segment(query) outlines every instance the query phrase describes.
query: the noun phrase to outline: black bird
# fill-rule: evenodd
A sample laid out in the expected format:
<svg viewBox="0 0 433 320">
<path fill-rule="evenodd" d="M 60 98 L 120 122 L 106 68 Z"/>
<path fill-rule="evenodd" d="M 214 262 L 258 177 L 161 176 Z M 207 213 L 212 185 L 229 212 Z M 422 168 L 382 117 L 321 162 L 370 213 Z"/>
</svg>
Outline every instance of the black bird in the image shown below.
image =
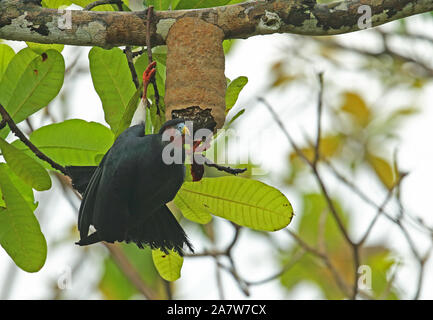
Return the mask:
<svg viewBox="0 0 433 320">
<path fill-rule="evenodd" d="M 84 196 L 79 210 L 78 227 L 80 234 L 78 245 L 88 245 L 101 241 L 112 242 L 119 241 L 134 242 L 142 249 L 144 244 L 153 248 L 159 248 L 166 253 L 171 249 L 182 255 L 184 244 L 193 252 L 192 246 L 184 231 L 166 205 L 169 201 L 173 200 L 184 181 L 185 173 L 184 159 L 185 155 L 183 146 L 185 137 L 189 132 L 183 119 L 174 119 L 166 122 L 161 128 L 158 134 L 145 135 L 145 128 L 144 124 L 132 126 L 123 132 L 103 158 L 98 167 L 83 167 L 71 166 L 66 168 L 72 179 L 73 186 Z M 166 146 L 171 147 L 171 154 L 181 151 L 181 160 L 168 165 L 163 160 L 163 151 Z M 97 230 L 89 235 L 89 228 L 91 224 Z M 163 141 L 165 135 L 171 136 L 171 140 Z"/>
</svg>

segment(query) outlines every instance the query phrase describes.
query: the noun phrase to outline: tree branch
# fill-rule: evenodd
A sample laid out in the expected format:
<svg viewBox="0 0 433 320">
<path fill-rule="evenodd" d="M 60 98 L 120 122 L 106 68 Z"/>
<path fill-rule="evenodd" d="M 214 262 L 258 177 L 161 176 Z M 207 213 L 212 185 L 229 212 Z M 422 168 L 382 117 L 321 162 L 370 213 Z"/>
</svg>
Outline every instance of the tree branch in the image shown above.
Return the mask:
<svg viewBox="0 0 433 320">
<path fill-rule="evenodd" d="M 58 170 L 65 175 L 68 176 L 66 169 L 62 166 L 54 161 L 42 152 L 31 142 L 27 138 L 21 130 L 17 126 L 4 107 L 0 103 L 0 114 L 4 122 L 7 123 L 11 131 L 40 159 L 50 164 L 52 168 Z"/>
<path fill-rule="evenodd" d="M 364 26 L 357 22 L 363 18 L 364 11 L 357 12 L 360 6 L 365 5 L 371 7 L 371 23 L 373 27 L 395 20 L 433 10 L 433 2 L 429 0 L 349 0 L 320 5 L 310 0 L 262 0 L 212 8 L 155 12 L 150 28 L 153 46 L 165 44 L 165 39 L 172 24 L 177 20 L 184 17 L 196 17 L 220 27 L 223 31 L 226 39 L 247 38 L 256 35 L 279 33 L 290 33 L 308 35 L 330 35 L 347 33 L 360 30 Z M 0 38 L 11 40 L 20 40 L 44 43 L 58 43 L 70 45 L 110 47 L 128 45 L 146 46 L 146 11 L 124 12 L 113 12 L 46 9 L 34 4 L 16 0 L 1 0 L 0 5 Z"/>
</svg>

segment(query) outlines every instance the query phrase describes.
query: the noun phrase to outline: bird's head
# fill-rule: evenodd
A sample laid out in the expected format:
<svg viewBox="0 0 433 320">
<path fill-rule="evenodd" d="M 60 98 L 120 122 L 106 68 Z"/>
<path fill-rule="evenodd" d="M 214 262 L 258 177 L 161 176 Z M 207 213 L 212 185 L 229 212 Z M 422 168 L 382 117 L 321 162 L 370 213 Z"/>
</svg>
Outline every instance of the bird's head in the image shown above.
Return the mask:
<svg viewBox="0 0 433 320">
<path fill-rule="evenodd" d="M 185 123 L 185 119 L 173 119 L 164 123 L 159 132 L 163 136 L 163 140 L 167 141 L 174 142 L 176 146 L 182 146 L 185 142 L 185 136 L 190 136 L 190 132 L 188 128 Z"/>
</svg>

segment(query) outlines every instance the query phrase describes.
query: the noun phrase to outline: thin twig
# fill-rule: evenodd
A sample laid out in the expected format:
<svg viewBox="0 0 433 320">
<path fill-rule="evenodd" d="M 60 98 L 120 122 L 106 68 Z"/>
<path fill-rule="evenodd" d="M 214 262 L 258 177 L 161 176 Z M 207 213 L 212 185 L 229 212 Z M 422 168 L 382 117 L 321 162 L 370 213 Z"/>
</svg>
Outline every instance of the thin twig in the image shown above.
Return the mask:
<svg viewBox="0 0 433 320">
<path fill-rule="evenodd" d="M 299 250 L 294 257 L 291 257 L 290 261 L 281 268 L 281 270 L 274 274 L 265 278 L 260 280 L 250 281 L 245 281 L 247 285 L 251 286 L 255 286 L 264 284 L 270 282 L 279 278 L 285 273 L 289 270 L 305 256 L 305 251 L 303 250 Z"/>
<path fill-rule="evenodd" d="M 420 255 L 417 250 L 414 242 L 406 228 L 402 223 L 402 220 L 404 216 L 403 208 L 402 204 L 399 204 L 400 213 L 397 219 L 385 212 L 385 206 L 388 201 L 388 195 L 382 205 L 377 204 L 372 200 L 357 186 L 349 181 L 349 180 L 336 170 L 336 168 L 329 163 L 325 161 L 330 169 L 337 179 L 342 182 L 353 192 L 357 195 L 364 201 L 368 204 L 374 207 L 383 215 L 389 220 L 398 226 L 399 229 L 402 233 L 405 238 L 414 257 L 418 263 L 419 267 L 419 271 L 417 283 L 417 287 L 416 292 L 413 299 L 418 299 L 421 291 L 424 269 L 423 263 L 423 259 Z M 372 220 L 363 238 L 370 233 L 369 229 L 371 229 L 374 224 Z M 428 227 L 418 223 L 422 227 L 427 228 L 429 231 Z M 377 219 L 380 214 L 376 214 L 376 221 Z M 396 186 L 400 189 L 400 183 Z M 401 202 L 401 199 L 396 199 Z M 360 241 L 366 241 L 362 240 L 362 237 Z"/>
<path fill-rule="evenodd" d="M 195 153 L 194 156 L 198 161 L 200 157 L 200 161 L 197 163 L 202 163 L 208 167 L 212 167 L 220 171 L 235 175 L 243 173 L 248 169 L 246 168 L 233 168 L 216 164 L 206 157 L 198 153 Z"/>
<path fill-rule="evenodd" d="M 258 100 L 266 106 L 276 122 L 287 138 L 292 147 L 300 158 L 304 160 L 305 163 L 309 165 L 325 199 L 328 207 L 341 233 L 352 249 L 354 261 L 354 276 L 353 289 L 350 296 L 355 300 L 358 293 L 358 270 L 360 263 L 360 256 L 359 254 L 360 246 L 351 239 L 345 226 L 337 211 L 337 210 L 331 198 L 323 180 L 319 172 L 317 164 L 320 156 L 319 149 L 320 145 L 316 144 L 316 153 L 315 160 L 311 161 L 308 159 L 294 141 L 277 114 L 269 103 L 263 98 L 259 97 Z M 338 273 L 333 269 L 330 261 L 327 255 L 323 255 L 325 263 L 333 274 L 338 275 Z M 316 139 L 320 140 L 320 130 L 321 126 L 320 124 L 321 116 L 318 114 L 318 138 Z M 347 289 L 342 284 L 339 278 L 336 278 L 340 288 Z M 321 114 L 321 106 L 317 109 Z M 322 104 L 319 101 L 319 106 Z"/>
<path fill-rule="evenodd" d="M 146 285 L 143 281 L 140 275 L 135 268 L 130 262 L 121 248 L 117 245 L 104 242 L 103 243 L 108 250 L 109 250 L 111 255 L 116 263 L 125 275 L 132 283 L 146 298 L 150 300 L 154 300 L 158 298 L 157 294 Z"/>
<path fill-rule="evenodd" d="M 396 186 L 400 184 L 405 175 L 402 175 L 397 182 L 388 192 L 383 202 L 379 207 L 375 216 L 370 223 L 367 229 L 364 234 L 358 242 L 358 245 L 363 245 L 371 232 L 378 219 L 383 213 L 386 206 L 391 199 L 392 197 L 393 191 Z"/>
<path fill-rule="evenodd" d="M 327 255 L 313 247 L 308 244 L 295 233 L 289 229 L 286 229 L 287 231 L 300 246 L 301 248 L 310 253 L 321 259 L 325 264 L 333 276 L 335 281 L 337 285 L 343 293 L 347 296 L 349 296 L 351 291 L 348 286 L 338 272 L 332 263 Z"/>
<path fill-rule="evenodd" d="M 354 264 L 354 270 L 353 268 L 354 274 L 354 280 L 352 294 L 351 298 L 352 300 L 356 300 L 358 293 L 359 289 L 358 282 L 358 273 L 361 262 L 360 261 L 360 250 L 361 246 L 357 244 L 352 244 L 352 248 Z"/>
<path fill-rule="evenodd" d="M 313 162 L 313 166 L 317 166 L 317 163 L 320 157 L 320 150 L 321 130 L 321 124 L 323 97 L 323 73 L 319 73 L 318 77 L 320 86 L 319 90 L 317 108 L 317 135 L 315 147 L 315 152 Z"/>
<path fill-rule="evenodd" d="M 139 88 L 139 84 L 138 75 L 137 75 L 133 60 L 133 55 L 132 50 L 130 46 L 126 46 L 124 50 L 125 55 L 127 59 L 128 65 L 129 68 L 131 73 L 132 79 L 137 90 Z"/>
<path fill-rule="evenodd" d="M 240 289 L 245 295 L 249 297 L 250 295 L 248 285 L 239 275 L 237 271 L 233 265 L 233 263 L 231 267 L 228 267 L 217 261 L 218 266 L 222 269 L 226 270 L 229 274 L 230 273 L 238 285 Z M 233 262 L 232 260 L 231 263 Z"/>
<path fill-rule="evenodd" d="M 25 120 L 27 125 L 28 125 L 30 132 L 33 132 L 34 130 L 32 123 L 29 117 L 28 116 Z"/>
<path fill-rule="evenodd" d="M 146 32 L 146 42 L 148 58 L 148 62 L 149 64 L 153 62 L 152 52 L 151 33 L 150 31 L 151 27 L 151 23 L 153 15 L 153 6 L 149 6 L 147 10 Z M 160 114 L 159 101 L 160 98 L 155 76 L 151 77 L 151 82 L 154 89 L 154 94 L 157 113 L 159 116 Z"/>
<path fill-rule="evenodd" d="M 277 114 L 269 103 L 262 97 L 258 97 L 257 100 L 267 107 L 273 118 L 287 138 L 290 144 L 297 154 L 305 163 L 309 165 L 312 170 L 315 177 L 321 189 L 330 210 L 337 224 L 340 231 L 349 244 L 353 243 L 349 236 L 345 227 L 337 211 L 321 177 L 316 166 L 308 159 L 302 151 L 297 145 L 294 141 Z"/>
<path fill-rule="evenodd" d="M 31 142 L 28 139 L 24 134 L 17 126 L 4 107 L 0 103 L 0 113 L 4 121 L 6 122 L 13 133 L 40 159 L 50 164 L 54 169 L 58 170 L 64 174 L 64 175 L 68 175 L 66 169 L 62 166 L 54 161 L 42 152 Z"/>
<path fill-rule="evenodd" d="M 221 272 L 219 262 L 217 258 L 215 260 L 215 274 L 217 286 L 220 301 L 225 299 L 224 290 L 222 282 Z"/>
</svg>

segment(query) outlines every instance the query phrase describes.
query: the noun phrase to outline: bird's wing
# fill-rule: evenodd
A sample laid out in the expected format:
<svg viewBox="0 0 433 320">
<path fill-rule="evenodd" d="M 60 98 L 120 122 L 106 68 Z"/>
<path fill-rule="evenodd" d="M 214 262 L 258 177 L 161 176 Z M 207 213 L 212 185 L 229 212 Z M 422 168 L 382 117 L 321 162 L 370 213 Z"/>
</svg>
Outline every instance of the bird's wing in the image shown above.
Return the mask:
<svg viewBox="0 0 433 320">
<path fill-rule="evenodd" d="M 152 153 L 149 149 L 151 136 L 141 136 L 141 132 L 144 130 L 142 126 L 135 126 L 128 129 L 120 135 L 104 158 L 104 162 L 100 166 L 101 170 L 98 174 L 99 184 L 89 183 L 89 192 L 88 197 L 94 198 L 89 201 L 92 213 L 88 222 L 93 225 L 99 233 L 102 240 L 111 241 L 123 241 L 129 218 L 129 199 L 134 192 L 135 186 L 141 183 L 147 185 L 145 176 L 141 182 L 140 177 L 137 172 L 139 166 L 152 167 Z M 140 162 L 140 157 L 143 152 L 149 155 Z M 83 212 L 87 210 L 87 202 L 83 208 Z M 96 190 L 91 194 L 91 185 Z M 88 215 L 83 213 L 83 217 Z"/>
<path fill-rule="evenodd" d="M 77 190 L 81 195 L 84 195 L 86 189 L 93 175 L 98 167 L 96 166 L 67 166 L 65 167 L 67 174 L 71 177 L 72 181 L 72 184 L 73 188 Z"/>
<path fill-rule="evenodd" d="M 108 151 L 100 163 L 100 164 L 94 171 L 89 181 L 86 185 L 81 204 L 79 211 L 78 224 L 78 228 L 80 232 L 80 238 L 82 239 L 85 237 L 87 237 L 89 228 L 92 223 L 97 191 L 98 189 L 102 174 L 102 167 L 105 161 Z M 85 182 L 85 178 L 83 174 L 81 182 Z M 81 191 L 77 189 L 80 193 Z"/>
<path fill-rule="evenodd" d="M 120 218 L 127 213 L 117 211 L 122 205 L 118 200 L 122 200 L 122 196 L 128 191 L 128 176 L 134 177 L 133 173 L 128 172 L 131 162 L 129 148 L 134 148 L 136 139 L 144 135 L 144 125 L 136 125 L 125 130 L 118 138 L 110 149 L 104 156 L 98 167 L 69 167 L 69 172 L 72 174 L 73 183 L 75 175 L 75 185 L 82 190 L 85 188 L 81 205 L 79 211 L 78 228 L 80 232 L 81 243 L 87 241 L 88 232 L 90 226 L 102 221 L 102 225 L 113 224 L 112 216 L 116 216 Z M 99 234 L 104 238 L 104 230 L 100 230 Z M 91 178 L 88 177 L 93 170 Z M 115 191 L 120 190 L 120 195 Z"/>
</svg>

